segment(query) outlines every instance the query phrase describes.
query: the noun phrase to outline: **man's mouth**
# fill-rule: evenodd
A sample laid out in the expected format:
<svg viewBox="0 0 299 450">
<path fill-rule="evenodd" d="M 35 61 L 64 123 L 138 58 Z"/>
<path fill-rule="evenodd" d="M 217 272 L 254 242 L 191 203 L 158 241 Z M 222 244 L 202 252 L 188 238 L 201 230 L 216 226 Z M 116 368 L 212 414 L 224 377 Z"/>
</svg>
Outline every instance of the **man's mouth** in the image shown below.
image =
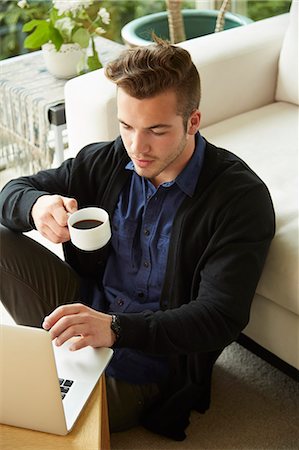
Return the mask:
<svg viewBox="0 0 299 450">
<path fill-rule="evenodd" d="M 153 164 L 153 160 L 139 159 L 134 159 L 134 163 L 140 168 L 144 168 L 148 167 L 152 162 Z"/>
</svg>

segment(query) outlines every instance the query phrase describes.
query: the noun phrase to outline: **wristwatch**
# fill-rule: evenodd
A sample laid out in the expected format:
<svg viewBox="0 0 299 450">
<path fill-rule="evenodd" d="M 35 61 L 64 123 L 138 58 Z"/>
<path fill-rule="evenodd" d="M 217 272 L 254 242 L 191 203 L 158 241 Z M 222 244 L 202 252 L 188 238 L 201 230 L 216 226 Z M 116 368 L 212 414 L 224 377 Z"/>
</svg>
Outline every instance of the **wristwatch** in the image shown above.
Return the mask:
<svg viewBox="0 0 299 450">
<path fill-rule="evenodd" d="M 121 330 L 120 319 L 117 315 L 112 314 L 111 329 L 114 333 L 116 338 L 114 344 L 116 344 L 120 338 L 121 334 Z"/>
</svg>

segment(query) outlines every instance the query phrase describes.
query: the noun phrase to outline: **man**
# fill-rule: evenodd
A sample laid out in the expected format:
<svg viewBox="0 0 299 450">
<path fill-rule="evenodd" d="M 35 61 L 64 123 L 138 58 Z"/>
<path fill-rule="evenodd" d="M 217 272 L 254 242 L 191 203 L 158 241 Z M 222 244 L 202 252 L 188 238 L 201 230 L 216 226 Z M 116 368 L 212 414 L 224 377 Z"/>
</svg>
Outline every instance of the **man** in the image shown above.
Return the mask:
<svg viewBox="0 0 299 450">
<path fill-rule="evenodd" d="M 106 372 L 110 424 L 112 431 L 123 430 L 142 422 L 147 428 L 178 440 L 184 439 L 191 409 L 203 412 L 209 407 L 212 368 L 221 351 L 237 337 L 248 322 L 251 303 L 274 231 L 274 216 L 272 204 L 267 188 L 245 163 L 236 156 L 205 141 L 198 131 L 200 123 L 200 82 L 198 73 L 187 51 L 158 40 L 151 46 L 128 50 L 106 68 L 106 75 L 118 86 L 117 99 L 120 136 L 114 142 L 92 144 L 83 149 L 76 158 L 65 161 L 61 167 L 11 181 L 4 187 L 1 197 L 1 268 L 3 272 L 1 300 L 18 323 L 45 327 L 59 346 L 74 334 L 81 337 L 72 350 L 87 346 L 112 346 L 116 352 Z M 71 245 L 66 214 L 91 204 L 109 211 L 112 224 L 112 240 L 105 248 L 95 252 L 82 252 Z M 51 241 L 63 243 L 66 262 L 62 261 L 39 244 L 17 232 L 27 231 L 34 228 Z"/>
</svg>

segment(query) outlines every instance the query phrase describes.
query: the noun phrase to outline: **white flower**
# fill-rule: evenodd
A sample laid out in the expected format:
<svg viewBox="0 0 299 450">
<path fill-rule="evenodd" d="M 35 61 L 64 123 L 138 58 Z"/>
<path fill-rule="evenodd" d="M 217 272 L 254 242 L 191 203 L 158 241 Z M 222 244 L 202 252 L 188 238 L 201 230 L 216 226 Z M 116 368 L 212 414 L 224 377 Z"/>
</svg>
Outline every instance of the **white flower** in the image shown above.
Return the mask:
<svg viewBox="0 0 299 450">
<path fill-rule="evenodd" d="M 58 30 L 62 36 L 64 40 L 64 42 L 69 42 L 71 41 L 72 31 L 76 24 L 71 18 L 67 17 L 66 17 L 56 21 L 55 26 Z"/>
<path fill-rule="evenodd" d="M 53 4 L 54 6 L 58 11 L 59 16 L 65 14 L 63 13 L 72 12 L 70 13 L 75 14 L 80 10 L 89 7 L 93 2 L 93 0 L 53 0 Z"/>
<path fill-rule="evenodd" d="M 29 6 L 26 0 L 21 0 L 17 3 L 17 7 L 18 6 L 23 9 Z"/>
<path fill-rule="evenodd" d="M 105 31 L 102 27 L 97 27 L 95 30 L 95 32 L 97 35 L 101 35 L 105 33 L 106 33 L 106 29 Z"/>
<path fill-rule="evenodd" d="M 98 15 L 101 19 L 103 23 L 108 25 L 110 22 L 110 15 L 108 11 L 107 12 L 106 8 L 100 8 L 99 12 L 98 10 Z"/>
</svg>

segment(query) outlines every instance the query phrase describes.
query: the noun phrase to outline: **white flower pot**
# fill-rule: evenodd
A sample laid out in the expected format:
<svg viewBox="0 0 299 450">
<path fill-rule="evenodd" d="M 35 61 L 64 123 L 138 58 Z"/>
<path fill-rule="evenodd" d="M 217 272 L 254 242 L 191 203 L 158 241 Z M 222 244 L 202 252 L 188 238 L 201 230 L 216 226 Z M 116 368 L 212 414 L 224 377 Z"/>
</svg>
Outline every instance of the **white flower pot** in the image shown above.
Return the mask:
<svg viewBox="0 0 299 450">
<path fill-rule="evenodd" d="M 58 52 L 55 47 L 52 43 L 47 43 L 42 46 L 43 55 L 47 70 L 53 75 L 58 78 L 68 79 L 78 75 L 79 71 L 84 65 L 86 54 L 86 50 L 82 48 L 76 43 L 63 44 Z"/>
</svg>

